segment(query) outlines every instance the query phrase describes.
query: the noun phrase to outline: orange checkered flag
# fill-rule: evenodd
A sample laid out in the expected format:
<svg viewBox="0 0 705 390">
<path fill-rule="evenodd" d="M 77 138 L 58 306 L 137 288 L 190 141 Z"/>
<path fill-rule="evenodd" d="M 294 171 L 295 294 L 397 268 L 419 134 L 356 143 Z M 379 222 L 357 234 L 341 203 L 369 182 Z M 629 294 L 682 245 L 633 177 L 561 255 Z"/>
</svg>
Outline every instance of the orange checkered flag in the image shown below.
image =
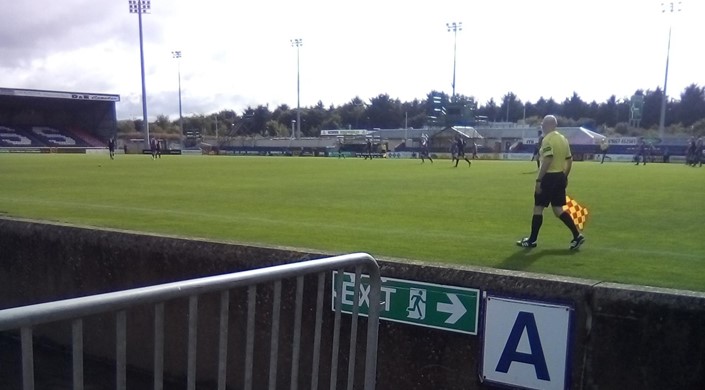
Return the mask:
<svg viewBox="0 0 705 390">
<path fill-rule="evenodd" d="M 573 199 L 566 195 L 566 205 L 563 206 L 563 210 L 568 211 L 576 226 L 582 231 L 584 229 L 587 219 L 588 213 L 589 215 L 588 209 L 580 205 Z"/>
</svg>

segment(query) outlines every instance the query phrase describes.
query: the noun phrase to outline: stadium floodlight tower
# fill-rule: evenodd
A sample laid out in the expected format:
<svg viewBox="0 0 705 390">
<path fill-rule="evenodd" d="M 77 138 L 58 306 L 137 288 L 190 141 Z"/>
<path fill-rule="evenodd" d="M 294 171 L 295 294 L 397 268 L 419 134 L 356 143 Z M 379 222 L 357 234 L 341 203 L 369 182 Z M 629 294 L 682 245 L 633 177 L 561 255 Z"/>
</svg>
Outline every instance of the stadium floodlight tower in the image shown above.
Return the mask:
<svg viewBox="0 0 705 390">
<path fill-rule="evenodd" d="M 297 53 L 297 110 L 296 129 L 296 133 L 294 136 L 294 138 L 301 135 L 301 131 L 300 106 L 300 75 L 299 48 L 303 45 L 303 41 L 300 37 L 296 39 L 292 39 L 291 42 L 292 47 L 296 47 Z"/>
<path fill-rule="evenodd" d="M 142 24 L 142 13 L 150 13 L 151 4 L 151 0 L 128 0 L 130 13 L 138 13 L 139 29 L 140 53 L 142 88 L 143 127 L 145 149 L 149 149 L 150 145 L 149 134 L 149 125 L 147 112 L 146 91 L 145 81 L 144 58 Z"/>
<path fill-rule="evenodd" d="M 172 54 L 173 58 L 177 59 L 178 67 L 178 87 L 179 107 L 179 111 L 180 125 L 182 136 L 184 132 L 183 124 L 182 107 L 181 91 L 181 87 L 180 64 L 180 60 L 182 56 L 182 52 L 180 51 L 172 51 Z"/>
<path fill-rule="evenodd" d="M 661 106 L 659 125 L 659 137 L 664 138 L 665 116 L 667 100 L 667 87 L 669 64 L 672 23 L 669 19 L 669 28 L 667 50 L 665 73 L 664 83 Z M 661 3 L 662 9 L 662 13 L 668 13 L 672 15 L 673 13 L 682 11 L 680 10 L 681 1 L 675 2 Z"/>
<path fill-rule="evenodd" d="M 446 24 L 448 31 L 454 33 L 454 54 L 453 69 L 452 92 L 452 101 L 455 101 L 456 76 L 457 40 L 457 32 L 462 30 L 462 22 L 451 22 Z"/>
</svg>

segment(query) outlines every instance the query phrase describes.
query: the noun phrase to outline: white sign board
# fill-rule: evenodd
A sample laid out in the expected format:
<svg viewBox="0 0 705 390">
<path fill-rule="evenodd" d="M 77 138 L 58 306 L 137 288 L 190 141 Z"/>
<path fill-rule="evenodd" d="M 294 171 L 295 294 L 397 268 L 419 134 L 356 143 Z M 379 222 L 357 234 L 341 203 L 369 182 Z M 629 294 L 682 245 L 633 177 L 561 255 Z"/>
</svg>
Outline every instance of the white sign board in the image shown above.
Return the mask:
<svg viewBox="0 0 705 390">
<path fill-rule="evenodd" d="M 527 389 L 562 390 L 569 388 L 569 373 L 568 369 L 569 337 L 573 311 L 571 307 L 547 303 L 507 298 L 487 295 L 485 299 L 485 317 L 481 379 L 485 381 Z"/>
</svg>

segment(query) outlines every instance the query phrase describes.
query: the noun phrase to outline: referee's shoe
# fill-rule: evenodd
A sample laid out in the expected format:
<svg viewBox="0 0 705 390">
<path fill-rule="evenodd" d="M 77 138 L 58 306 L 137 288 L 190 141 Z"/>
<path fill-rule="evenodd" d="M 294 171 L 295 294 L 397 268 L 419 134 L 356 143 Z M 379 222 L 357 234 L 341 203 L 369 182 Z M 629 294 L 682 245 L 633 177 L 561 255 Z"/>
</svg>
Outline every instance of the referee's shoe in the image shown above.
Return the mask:
<svg viewBox="0 0 705 390">
<path fill-rule="evenodd" d="M 535 248 L 537 245 L 536 241 L 530 241 L 529 237 L 525 237 L 518 241 L 516 243 L 517 246 L 527 248 Z"/>
<path fill-rule="evenodd" d="M 585 237 L 581 234 L 579 234 L 576 238 L 571 241 L 569 249 L 572 250 L 578 250 L 582 245 L 585 241 Z"/>
</svg>

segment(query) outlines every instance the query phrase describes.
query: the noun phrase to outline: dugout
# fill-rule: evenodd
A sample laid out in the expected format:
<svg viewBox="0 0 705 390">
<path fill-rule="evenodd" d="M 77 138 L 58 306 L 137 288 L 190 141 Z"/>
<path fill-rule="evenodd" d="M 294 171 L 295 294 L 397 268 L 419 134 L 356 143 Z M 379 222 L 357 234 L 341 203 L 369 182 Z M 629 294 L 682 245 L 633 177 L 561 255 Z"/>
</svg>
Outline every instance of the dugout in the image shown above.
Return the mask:
<svg viewBox="0 0 705 390">
<path fill-rule="evenodd" d="M 117 127 L 116 108 L 115 103 L 120 101 L 120 96 L 115 94 L 106 94 L 22 89 L 0 88 L 0 125 L 10 131 L 23 137 L 14 136 L 15 140 L 30 139 L 32 144 L 26 146 L 26 142 L 14 142 L 16 147 L 28 146 L 32 147 L 41 146 L 53 147 L 58 146 L 65 146 L 104 147 L 108 139 L 116 134 Z M 31 132 L 37 127 L 55 129 L 60 136 L 74 138 L 78 141 L 72 145 L 65 145 L 51 142 L 60 139 L 60 137 L 46 137 L 47 132 Z"/>
</svg>

